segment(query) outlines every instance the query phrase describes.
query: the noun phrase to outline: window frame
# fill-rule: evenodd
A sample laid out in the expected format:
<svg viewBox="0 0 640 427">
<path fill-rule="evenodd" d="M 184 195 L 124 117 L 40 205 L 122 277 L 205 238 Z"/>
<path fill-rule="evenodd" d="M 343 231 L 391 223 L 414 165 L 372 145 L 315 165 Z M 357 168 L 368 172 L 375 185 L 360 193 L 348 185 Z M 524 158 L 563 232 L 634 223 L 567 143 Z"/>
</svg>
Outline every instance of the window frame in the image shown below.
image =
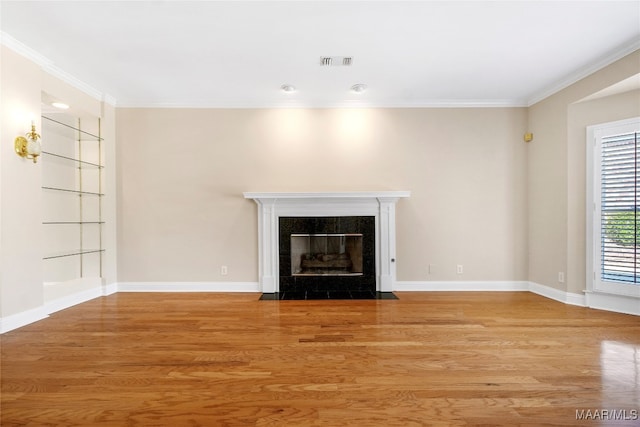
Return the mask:
<svg viewBox="0 0 640 427">
<path fill-rule="evenodd" d="M 586 138 L 587 150 L 587 165 L 586 236 L 586 249 L 587 257 L 586 264 L 587 292 L 610 294 L 621 296 L 640 298 L 640 283 L 626 283 L 602 279 L 602 254 L 601 195 L 602 178 L 601 174 L 602 146 L 602 139 L 612 135 L 635 132 L 640 132 L 640 117 L 588 126 Z"/>
</svg>

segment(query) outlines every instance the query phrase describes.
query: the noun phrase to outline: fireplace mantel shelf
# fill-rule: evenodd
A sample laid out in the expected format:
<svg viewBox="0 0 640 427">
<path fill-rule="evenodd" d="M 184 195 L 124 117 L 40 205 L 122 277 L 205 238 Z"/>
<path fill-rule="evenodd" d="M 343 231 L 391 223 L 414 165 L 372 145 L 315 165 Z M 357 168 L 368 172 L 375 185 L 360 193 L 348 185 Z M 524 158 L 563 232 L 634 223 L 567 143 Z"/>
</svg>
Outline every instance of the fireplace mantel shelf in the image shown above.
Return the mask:
<svg viewBox="0 0 640 427">
<path fill-rule="evenodd" d="M 279 286 L 278 223 L 280 217 L 295 216 L 313 217 L 332 216 L 374 216 L 376 227 L 375 247 L 376 267 L 376 291 L 392 292 L 395 284 L 396 265 L 395 244 L 395 205 L 402 198 L 410 198 L 410 191 L 348 191 L 346 192 L 243 192 L 244 198 L 254 200 L 258 206 L 259 279 L 263 293 L 278 292 Z"/>
<path fill-rule="evenodd" d="M 352 199 L 356 199 L 405 198 L 410 196 L 410 191 L 361 191 L 357 192 L 243 192 L 245 198 L 257 200 L 264 199 Z"/>
</svg>

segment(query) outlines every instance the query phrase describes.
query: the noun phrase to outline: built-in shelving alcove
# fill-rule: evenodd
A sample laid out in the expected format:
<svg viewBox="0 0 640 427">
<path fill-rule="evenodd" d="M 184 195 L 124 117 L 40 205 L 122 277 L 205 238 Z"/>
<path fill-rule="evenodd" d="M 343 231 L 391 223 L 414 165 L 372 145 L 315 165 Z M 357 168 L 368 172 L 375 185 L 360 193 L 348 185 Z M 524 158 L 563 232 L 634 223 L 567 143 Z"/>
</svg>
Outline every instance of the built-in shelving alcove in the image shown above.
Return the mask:
<svg viewBox="0 0 640 427">
<path fill-rule="evenodd" d="M 42 166 L 43 266 L 44 298 L 46 302 L 84 291 L 102 286 L 104 248 L 103 241 L 103 177 L 104 169 L 103 142 L 100 119 L 96 117 L 75 117 L 67 114 L 50 112 L 41 116 L 42 154 L 39 161 Z"/>
</svg>

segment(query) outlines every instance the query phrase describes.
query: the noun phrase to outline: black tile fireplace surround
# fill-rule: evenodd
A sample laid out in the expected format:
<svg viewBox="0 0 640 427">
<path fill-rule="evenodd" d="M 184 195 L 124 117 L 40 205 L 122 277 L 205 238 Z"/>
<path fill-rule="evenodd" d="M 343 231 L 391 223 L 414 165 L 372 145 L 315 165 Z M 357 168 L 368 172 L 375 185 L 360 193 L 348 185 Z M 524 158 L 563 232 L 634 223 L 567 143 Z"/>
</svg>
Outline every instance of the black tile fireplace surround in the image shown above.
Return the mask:
<svg viewBox="0 0 640 427">
<path fill-rule="evenodd" d="M 332 294 L 337 299 L 351 299 L 376 298 L 380 297 L 376 291 L 375 244 L 375 216 L 334 216 L 330 217 L 279 217 L 279 299 L 333 299 Z M 362 275 L 352 276 L 321 276 L 301 276 L 292 274 L 291 247 L 291 234 L 354 234 L 362 233 Z"/>
</svg>

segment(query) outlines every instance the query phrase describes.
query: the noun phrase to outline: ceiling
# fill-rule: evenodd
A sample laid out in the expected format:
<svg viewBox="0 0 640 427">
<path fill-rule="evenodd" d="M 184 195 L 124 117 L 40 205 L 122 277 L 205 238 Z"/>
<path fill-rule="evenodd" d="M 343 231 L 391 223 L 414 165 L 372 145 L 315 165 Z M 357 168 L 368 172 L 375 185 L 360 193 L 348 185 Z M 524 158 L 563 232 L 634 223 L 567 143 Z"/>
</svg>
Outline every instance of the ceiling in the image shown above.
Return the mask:
<svg viewBox="0 0 640 427">
<path fill-rule="evenodd" d="M 0 21 L 4 44 L 31 48 L 48 67 L 91 87 L 125 107 L 278 107 L 295 106 L 318 107 L 362 106 L 408 107 L 435 106 L 528 106 L 640 47 L 640 1 L 213 1 L 24 1 L 0 0 Z M 320 66 L 320 56 L 352 56 L 352 66 Z M 368 85 L 368 90 L 357 95 L 348 89 L 359 82 Z M 279 89 L 284 84 L 294 85 L 298 91 L 288 94 Z"/>
</svg>

